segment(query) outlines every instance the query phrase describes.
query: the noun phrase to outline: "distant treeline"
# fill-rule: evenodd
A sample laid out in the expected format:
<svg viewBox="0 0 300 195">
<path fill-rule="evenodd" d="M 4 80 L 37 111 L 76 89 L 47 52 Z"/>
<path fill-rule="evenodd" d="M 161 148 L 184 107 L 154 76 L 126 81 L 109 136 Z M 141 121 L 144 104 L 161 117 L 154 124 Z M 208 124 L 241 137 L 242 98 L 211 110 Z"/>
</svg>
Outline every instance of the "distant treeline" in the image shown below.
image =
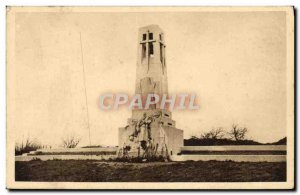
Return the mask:
<svg viewBox="0 0 300 195">
<path fill-rule="evenodd" d="M 271 143 L 262 143 L 251 140 L 246 140 L 248 139 L 242 140 L 234 140 L 226 138 L 198 138 L 193 136 L 189 139 L 184 139 L 184 146 L 207 146 L 226 145 L 286 145 L 287 141 L 287 138 L 285 137 L 275 142 Z"/>
</svg>

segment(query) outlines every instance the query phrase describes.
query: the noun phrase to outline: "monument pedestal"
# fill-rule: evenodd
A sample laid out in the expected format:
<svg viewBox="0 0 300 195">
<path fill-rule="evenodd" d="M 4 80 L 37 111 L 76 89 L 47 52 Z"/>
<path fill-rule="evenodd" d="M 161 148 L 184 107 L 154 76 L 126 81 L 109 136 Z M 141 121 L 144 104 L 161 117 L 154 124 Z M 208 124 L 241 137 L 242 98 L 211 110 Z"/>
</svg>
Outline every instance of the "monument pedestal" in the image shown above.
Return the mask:
<svg viewBox="0 0 300 195">
<path fill-rule="evenodd" d="M 175 128 L 175 122 L 170 119 L 171 113 L 167 111 L 148 110 L 150 111 L 145 111 L 143 115 L 140 120 L 130 119 L 128 121 L 128 125 L 125 127 L 119 128 L 119 149 L 118 153 L 120 157 L 140 157 L 144 158 L 149 157 L 167 157 L 171 155 L 175 155 L 180 152 L 180 149 L 183 145 L 183 130 Z"/>
</svg>

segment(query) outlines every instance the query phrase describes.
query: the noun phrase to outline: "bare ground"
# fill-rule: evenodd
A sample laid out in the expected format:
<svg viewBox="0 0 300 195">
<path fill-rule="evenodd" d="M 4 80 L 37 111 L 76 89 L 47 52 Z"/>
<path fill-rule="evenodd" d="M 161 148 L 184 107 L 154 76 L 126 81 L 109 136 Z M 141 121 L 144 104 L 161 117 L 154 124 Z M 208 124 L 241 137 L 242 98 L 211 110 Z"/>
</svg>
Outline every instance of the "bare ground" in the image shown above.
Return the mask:
<svg viewBox="0 0 300 195">
<path fill-rule="evenodd" d="M 15 177 L 16 181 L 61 181 L 84 182 L 255 182 L 286 181 L 286 162 L 258 162 L 208 161 L 186 162 L 169 162 L 133 163 L 111 162 L 105 162 L 85 160 L 62 160 L 42 161 L 37 160 L 26 162 L 16 162 L 15 166 L 16 172 Z"/>
</svg>

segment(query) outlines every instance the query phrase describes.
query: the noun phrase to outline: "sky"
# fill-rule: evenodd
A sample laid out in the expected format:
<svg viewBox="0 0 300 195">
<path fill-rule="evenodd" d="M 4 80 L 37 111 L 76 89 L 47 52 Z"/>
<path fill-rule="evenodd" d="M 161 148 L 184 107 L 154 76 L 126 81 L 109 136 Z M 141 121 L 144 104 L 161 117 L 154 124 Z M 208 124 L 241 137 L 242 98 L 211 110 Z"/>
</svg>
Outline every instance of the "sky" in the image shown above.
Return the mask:
<svg viewBox="0 0 300 195">
<path fill-rule="evenodd" d="M 74 12 L 66 10 L 62 12 L 21 12 L 16 14 L 14 42 L 9 44 L 14 44 L 14 63 L 8 65 L 8 97 L 12 103 L 8 105 L 8 114 L 16 121 L 9 125 L 10 130 L 16 132 L 14 136 L 17 142 L 28 137 L 36 139 L 41 143 L 56 146 L 60 145 L 62 138 L 71 135 L 81 137 L 81 146 L 89 144 L 89 125 L 92 145 L 118 145 L 118 128 L 126 126 L 127 119 L 131 117 L 131 112 L 125 108 L 112 111 L 104 111 L 99 109 L 99 99 L 102 93 L 122 93 L 134 94 L 138 43 L 138 28 L 155 23 L 163 29 L 165 36 L 169 93 L 196 93 L 200 109 L 195 111 L 173 111 L 173 118 L 176 122 L 176 127 L 183 130 L 185 139 L 219 127 L 229 131 L 233 123 L 248 129 L 247 138 L 262 142 L 274 142 L 286 136 L 286 65 L 286 17 L 284 12 L 173 12 Z M 84 73 L 86 80 L 87 105 L 86 107 L 84 80 Z M 82 54 L 80 43 L 80 33 L 82 41 Z M 86 113 L 88 107 L 89 121 Z M 85 69 L 83 73 L 82 61 Z"/>
</svg>

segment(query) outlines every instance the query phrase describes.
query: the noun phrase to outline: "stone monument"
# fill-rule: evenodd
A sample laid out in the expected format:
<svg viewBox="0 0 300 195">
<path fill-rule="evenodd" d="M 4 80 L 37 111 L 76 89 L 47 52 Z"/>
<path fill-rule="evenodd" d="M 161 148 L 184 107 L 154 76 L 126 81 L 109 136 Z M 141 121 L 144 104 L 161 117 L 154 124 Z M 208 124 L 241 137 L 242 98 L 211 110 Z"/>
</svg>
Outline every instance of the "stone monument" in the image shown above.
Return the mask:
<svg viewBox="0 0 300 195">
<path fill-rule="evenodd" d="M 132 117 L 128 121 L 127 126 L 119 128 L 119 143 L 118 156 L 131 158 L 138 157 L 144 158 L 159 157 L 167 158 L 180 152 L 180 149 L 183 145 L 183 130 L 177 129 L 175 126 L 175 122 L 172 118 L 172 113 L 167 109 L 161 109 L 158 104 L 154 104 L 148 109 L 132 109 Z M 165 35 L 158 25 L 149 25 L 139 29 L 138 42 L 138 55 L 136 73 L 136 80 L 135 93 L 145 97 L 149 94 L 157 94 L 159 95 L 168 94 L 167 71 L 166 60 L 165 56 L 166 50 L 165 39 Z"/>
</svg>

